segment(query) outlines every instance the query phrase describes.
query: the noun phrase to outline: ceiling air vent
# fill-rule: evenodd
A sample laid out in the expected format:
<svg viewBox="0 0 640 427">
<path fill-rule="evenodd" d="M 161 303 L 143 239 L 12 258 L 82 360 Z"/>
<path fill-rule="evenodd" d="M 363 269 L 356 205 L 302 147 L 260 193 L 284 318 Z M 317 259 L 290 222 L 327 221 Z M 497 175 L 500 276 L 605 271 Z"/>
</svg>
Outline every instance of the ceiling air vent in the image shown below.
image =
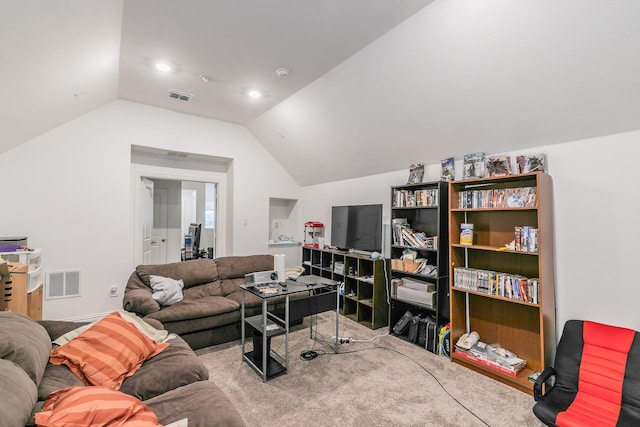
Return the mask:
<svg viewBox="0 0 640 427">
<path fill-rule="evenodd" d="M 186 158 L 188 155 L 188 153 L 179 152 L 175 151 L 169 151 L 168 153 L 167 151 L 167 156 L 174 157 L 179 157 Z"/>
<path fill-rule="evenodd" d="M 168 94 L 170 98 L 173 98 L 178 99 L 184 101 L 190 101 L 190 100 L 193 96 L 194 95 L 188 93 L 175 90 L 169 90 Z"/>
</svg>

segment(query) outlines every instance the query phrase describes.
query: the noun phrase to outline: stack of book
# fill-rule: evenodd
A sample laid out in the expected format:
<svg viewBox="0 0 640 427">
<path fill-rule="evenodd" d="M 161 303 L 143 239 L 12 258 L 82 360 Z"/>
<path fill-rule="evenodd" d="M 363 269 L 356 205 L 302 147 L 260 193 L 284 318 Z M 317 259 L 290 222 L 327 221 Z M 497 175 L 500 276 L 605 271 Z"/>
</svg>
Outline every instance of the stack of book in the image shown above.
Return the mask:
<svg viewBox="0 0 640 427">
<path fill-rule="evenodd" d="M 487 345 L 479 340 L 471 349 L 467 350 L 456 347 L 454 353 L 459 356 L 473 361 L 510 376 L 515 376 L 525 368 L 527 363 L 526 360 L 520 358 L 496 344 Z"/>
<path fill-rule="evenodd" d="M 405 218 L 394 218 L 392 224 L 392 228 L 393 244 L 399 246 L 405 246 L 423 249 L 427 249 L 438 250 L 438 236 L 433 236 L 429 237 L 423 232 L 416 231 L 410 228 L 410 226 Z"/>
</svg>

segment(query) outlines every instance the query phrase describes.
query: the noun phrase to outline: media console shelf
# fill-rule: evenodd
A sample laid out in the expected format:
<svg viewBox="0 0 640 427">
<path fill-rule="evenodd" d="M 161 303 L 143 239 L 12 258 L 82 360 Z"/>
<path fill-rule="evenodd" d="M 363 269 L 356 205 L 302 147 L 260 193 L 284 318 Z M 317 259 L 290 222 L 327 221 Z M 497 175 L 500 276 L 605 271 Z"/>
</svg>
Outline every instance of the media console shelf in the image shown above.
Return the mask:
<svg viewBox="0 0 640 427">
<path fill-rule="evenodd" d="M 451 331 L 450 340 L 452 347 L 465 332 L 477 331 L 481 341 L 489 344 L 496 343 L 528 362 L 524 370 L 513 376 L 451 351 L 451 360 L 527 393 L 533 394 L 533 383 L 527 379 L 530 374 L 552 364 L 555 345 L 555 291 L 553 258 L 552 181 L 549 175 L 537 172 L 524 174 L 449 182 L 449 226 Z M 473 240 L 468 244 L 461 244 L 460 237 L 462 224 L 473 224 Z M 516 243 L 513 248 L 504 246 L 512 241 Z M 522 288 L 514 288 L 514 284 L 522 284 Z M 524 233 L 529 236 L 529 240 L 523 238 Z"/>
<path fill-rule="evenodd" d="M 388 288 L 390 268 L 388 259 L 380 258 L 374 259 L 369 256 L 343 251 L 303 247 L 302 259 L 305 273 L 331 279 L 344 284 L 344 293 L 341 297 L 341 314 L 371 329 L 377 329 L 388 325 Z"/>
</svg>

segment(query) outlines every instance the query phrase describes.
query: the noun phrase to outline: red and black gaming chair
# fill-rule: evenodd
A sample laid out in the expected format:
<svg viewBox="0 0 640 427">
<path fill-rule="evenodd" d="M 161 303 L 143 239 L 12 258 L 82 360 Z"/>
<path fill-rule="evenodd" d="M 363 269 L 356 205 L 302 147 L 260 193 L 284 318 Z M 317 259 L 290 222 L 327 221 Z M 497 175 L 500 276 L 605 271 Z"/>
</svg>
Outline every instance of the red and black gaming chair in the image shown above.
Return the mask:
<svg viewBox="0 0 640 427">
<path fill-rule="evenodd" d="M 640 426 L 640 333 L 630 329 L 602 324 L 589 321 L 569 320 L 565 324 L 562 336 L 557 348 L 554 367 L 547 367 L 541 374 L 534 385 L 534 397 L 536 401 L 533 410 L 535 415 L 544 423 L 549 426 L 575 427 L 580 426 Z M 542 386 L 545 382 L 549 386 L 542 395 Z M 555 383 L 550 384 L 555 377 Z"/>
</svg>

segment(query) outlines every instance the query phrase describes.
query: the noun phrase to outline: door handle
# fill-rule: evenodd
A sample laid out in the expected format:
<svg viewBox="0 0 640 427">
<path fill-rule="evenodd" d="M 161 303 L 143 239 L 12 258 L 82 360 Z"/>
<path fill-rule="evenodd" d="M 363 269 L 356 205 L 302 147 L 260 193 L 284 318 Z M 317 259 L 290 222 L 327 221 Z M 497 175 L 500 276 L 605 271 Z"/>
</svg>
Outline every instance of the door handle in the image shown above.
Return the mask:
<svg viewBox="0 0 640 427">
<path fill-rule="evenodd" d="M 152 240 L 150 243 L 153 245 L 157 244 L 157 242 Z"/>
</svg>

